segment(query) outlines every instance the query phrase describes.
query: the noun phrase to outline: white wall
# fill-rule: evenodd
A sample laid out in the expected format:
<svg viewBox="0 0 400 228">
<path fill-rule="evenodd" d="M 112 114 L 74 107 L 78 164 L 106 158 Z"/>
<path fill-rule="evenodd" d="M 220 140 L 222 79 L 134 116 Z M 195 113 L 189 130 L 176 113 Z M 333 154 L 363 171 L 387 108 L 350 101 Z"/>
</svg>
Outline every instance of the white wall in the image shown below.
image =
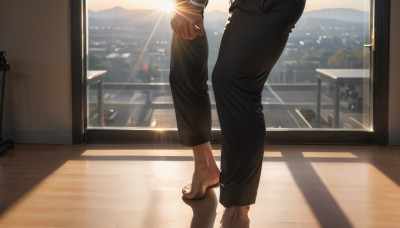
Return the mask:
<svg viewBox="0 0 400 228">
<path fill-rule="evenodd" d="M 70 61 L 70 11 L 69 0 L 1 0 L 0 7 L 0 49 L 7 52 L 7 60 L 11 67 L 11 71 L 7 73 L 4 120 L 3 125 L 3 138 L 11 138 L 20 143 L 39 143 L 68 144 L 72 142 L 71 72 Z"/>
<path fill-rule="evenodd" d="M 391 0 L 391 26 L 390 49 L 390 75 L 389 98 L 389 145 L 400 145 L 400 42 L 400 25 L 399 27 L 400 19 L 400 1 L 396 0 Z"/>
</svg>

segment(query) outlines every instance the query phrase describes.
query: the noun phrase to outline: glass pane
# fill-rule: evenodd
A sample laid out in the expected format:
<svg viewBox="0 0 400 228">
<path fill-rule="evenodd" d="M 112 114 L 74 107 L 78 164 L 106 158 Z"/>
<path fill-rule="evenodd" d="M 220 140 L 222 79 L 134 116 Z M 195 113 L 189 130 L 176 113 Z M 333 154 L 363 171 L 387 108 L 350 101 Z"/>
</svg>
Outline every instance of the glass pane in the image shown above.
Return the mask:
<svg viewBox="0 0 400 228">
<path fill-rule="evenodd" d="M 305 12 L 293 31 L 282 55 L 268 78 L 263 95 L 264 111 L 268 128 L 277 129 L 328 129 L 371 130 L 371 103 L 370 50 L 363 45 L 371 43 L 370 36 L 370 0 L 344 1 L 308 0 Z M 123 1 L 87 0 L 88 16 L 88 78 L 87 110 L 88 116 L 88 127 L 163 129 L 176 129 L 176 122 L 168 79 L 169 75 L 169 57 L 172 32 L 170 28 L 171 1 L 167 0 L 141 0 Z M 210 1 L 205 14 L 205 23 L 209 41 L 209 64 L 210 76 L 216 60 L 220 42 L 228 14 L 228 1 Z M 213 128 L 218 129 L 219 125 L 214 105 L 213 104 Z M 210 95 L 214 104 L 212 86 L 210 84 Z"/>
</svg>

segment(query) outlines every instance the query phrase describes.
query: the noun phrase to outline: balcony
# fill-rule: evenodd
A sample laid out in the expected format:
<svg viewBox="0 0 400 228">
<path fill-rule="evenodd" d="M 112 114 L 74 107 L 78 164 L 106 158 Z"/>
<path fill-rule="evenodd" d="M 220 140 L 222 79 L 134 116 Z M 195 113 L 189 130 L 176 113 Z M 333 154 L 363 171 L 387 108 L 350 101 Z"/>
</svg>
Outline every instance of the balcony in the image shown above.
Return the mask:
<svg viewBox="0 0 400 228">
<path fill-rule="evenodd" d="M 365 120 L 365 115 L 357 107 L 362 106 L 362 101 L 356 99 L 358 84 L 351 83 L 344 85 L 335 93 L 335 88 L 328 84 L 321 85 L 321 94 L 319 106 L 317 102 L 318 97 L 317 70 L 284 70 L 282 71 L 273 71 L 264 87 L 262 104 L 263 103 L 267 129 L 311 129 L 318 128 L 356 130 L 367 129 L 369 120 Z M 124 83 L 116 82 L 103 82 L 103 107 L 104 125 L 99 124 L 99 113 L 97 108 L 99 100 L 97 87 L 88 87 L 88 113 L 89 119 L 88 124 L 89 128 L 145 129 L 154 129 L 173 130 L 177 128 L 171 93 L 168 78 L 168 71 L 164 70 L 156 82 L 143 83 L 135 82 Z M 212 129 L 219 129 L 219 124 L 214 102 L 212 86 L 209 85 L 212 108 Z M 337 109 L 334 100 L 339 97 L 340 112 L 338 116 L 340 125 L 335 125 L 334 117 Z M 320 111 L 320 120 L 317 116 L 318 106 Z"/>
</svg>

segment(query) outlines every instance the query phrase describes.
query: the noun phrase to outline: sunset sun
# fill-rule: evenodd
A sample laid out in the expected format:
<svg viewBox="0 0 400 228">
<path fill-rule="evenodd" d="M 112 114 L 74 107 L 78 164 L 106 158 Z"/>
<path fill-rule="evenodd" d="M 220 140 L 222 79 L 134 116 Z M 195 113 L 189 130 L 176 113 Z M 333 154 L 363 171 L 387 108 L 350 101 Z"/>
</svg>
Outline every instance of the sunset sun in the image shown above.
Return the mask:
<svg viewBox="0 0 400 228">
<path fill-rule="evenodd" d="M 159 0 L 157 3 L 159 9 L 165 11 L 169 12 L 173 10 L 175 6 L 174 2 L 171 0 Z"/>
</svg>

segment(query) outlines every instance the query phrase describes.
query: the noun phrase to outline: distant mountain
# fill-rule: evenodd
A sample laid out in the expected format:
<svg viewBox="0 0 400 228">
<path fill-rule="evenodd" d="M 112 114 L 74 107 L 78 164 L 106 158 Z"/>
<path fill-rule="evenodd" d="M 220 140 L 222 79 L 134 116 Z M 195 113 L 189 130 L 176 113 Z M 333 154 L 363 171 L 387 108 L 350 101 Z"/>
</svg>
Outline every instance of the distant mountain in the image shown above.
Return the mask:
<svg viewBox="0 0 400 228">
<path fill-rule="evenodd" d="M 102 24 L 106 26 L 111 25 L 116 22 L 120 25 L 128 25 L 133 23 L 138 24 L 138 23 L 151 24 L 158 20 L 158 19 L 163 12 L 155 9 L 147 9 L 129 10 L 118 6 L 113 8 L 100 11 L 93 11 L 89 10 L 88 15 L 90 22 L 96 24 Z M 319 21 L 322 23 L 326 22 L 330 24 L 359 23 L 363 23 L 367 20 L 369 16 L 368 12 L 346 8 L 334 8 L 330 9 L 324 9 L 305 12 L 302 17 L 300 22 L 301 24 L 309 22 L 315 23 Z M 220 11 L 210 11 L 205 13 L 205 21 L 208 26 L 217 27 L 224 26 L 228 17 L 228 13 Z M 169 21 L 170 16 L 165 14 L 165 19 Z"/>
<path fill-rule="evenodd" d="M 117 17 L 121 17 L 128 16 L 131 12 L 131 11 L 119 6 L 117 6 L 110 9 L 103 10 L 96 12 L 89 10 L 89 17 L 101 19 L 102 18 L 108 18 L 113 17 L 113 18 Z"/>
<path fill-rule="evenodd" d="M 147 9 L 129 10 L 118 6 L 113 8 L 100 11 L 93 11 L 89 10 L 88 13 L 89 24 L 92 26 L 128 26 L 139 27 L 143 28 L 151 26 L 153 27 L 162 16 L 164 18 L 161 21 L 165 23 L 169 17 L 169 15 L 163 14 L 163 12 L 159 10 Z"/>
<path fill-rule="evenodd" d="M 326 19 L 342 21 L 353 22 L 357 22 L 362 23 L 369 18 L 369 13 L 364 11 L 357 10 L 348 8 L 333 8 L 331 9 L 325 9 L 317 10 L 306 12 L 303 14 L 302 19 L 307 19 L 311 18 L 318 19 Z"/>
<path fill-rule="evenodd" d="M 141 19 L 150 17 L 155 14 L 159 14 L 162 12 L 155 10 L 144 9 L 134 10 L 129 10 L 122 7 L 117 6 L 117 7 L 99 11 L 95 11 L 89 10 L 88 15 L 89 19 L 106 20 L 130 19 L 131 18 L 137 19 Z"/>
</svg>

